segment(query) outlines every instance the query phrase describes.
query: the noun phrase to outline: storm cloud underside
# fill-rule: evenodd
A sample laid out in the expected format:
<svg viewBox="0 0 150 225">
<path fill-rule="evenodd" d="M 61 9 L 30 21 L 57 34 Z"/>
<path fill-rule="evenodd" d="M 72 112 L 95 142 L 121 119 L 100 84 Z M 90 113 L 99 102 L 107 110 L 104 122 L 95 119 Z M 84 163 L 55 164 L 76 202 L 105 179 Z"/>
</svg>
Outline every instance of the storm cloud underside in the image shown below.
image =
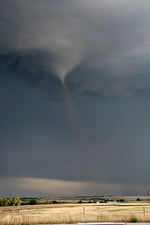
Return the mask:
<svg viewBox="0 0 150 225">
<path fill-rule="evenodd" d="M 54 75 L 64 82 L 68 74 L 70 74 L 69 82 L 78 94 L 93 93 L 102 96 L 126 96 L 134 94 L 149 94 L 149 66 L 150 42 L 149 37 L 150 33 L 149 22 L 150 16 L 149 2 L 145 0 L 141 2 L 138 0 L 132 2 L 123 0 L 114 2 L 108 1 L 100 1 L 96 0 L 92 1 L 87 0 L 75 1 L 34 1 L 14 0 L 13 2 L 1 0 L 1 30 L 2 36 L 0 40 L 0 53 L 3 60 L 1 60 L 1 68 L 7 70 L 12 67 L 17 71 L 20 77 L 23 71 L 29 74 L 36 79 L 37 74 L 49 73 Z"/>
</svg>

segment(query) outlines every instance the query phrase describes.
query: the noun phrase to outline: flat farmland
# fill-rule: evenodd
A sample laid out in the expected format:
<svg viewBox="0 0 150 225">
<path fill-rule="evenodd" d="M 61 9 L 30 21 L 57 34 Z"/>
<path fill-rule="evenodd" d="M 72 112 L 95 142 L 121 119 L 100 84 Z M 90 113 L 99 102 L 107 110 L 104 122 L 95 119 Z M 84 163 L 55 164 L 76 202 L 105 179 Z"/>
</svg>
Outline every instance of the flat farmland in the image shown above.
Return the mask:
<svg viewBox="0 0 150 225">
<path fill-rule="evenodd" d="M 17 206 L 3 207 L 0 208 L 0 224 L 5 225 L 12 224 L 10 225 L 33 224 L 55 224 L 66 223 L 91 222 L 134 222 L 135 219 L 137 223 L 138 222 L 150 222 L 150 203 L 143 203 L 139 202 L 140 203 L 111 203 L 89 204 L 55 204 L 45 205 L 25 206 L 21 206 L 18 208 Z"/>
</svg>

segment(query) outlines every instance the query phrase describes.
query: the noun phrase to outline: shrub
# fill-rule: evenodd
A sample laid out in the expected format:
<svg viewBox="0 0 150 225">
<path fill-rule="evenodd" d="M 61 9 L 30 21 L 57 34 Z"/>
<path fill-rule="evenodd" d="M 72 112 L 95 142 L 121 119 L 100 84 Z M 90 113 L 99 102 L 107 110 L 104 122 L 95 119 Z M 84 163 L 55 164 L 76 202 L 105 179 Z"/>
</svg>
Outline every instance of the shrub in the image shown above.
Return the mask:
<svg viewBox="0 0 150 225">
<path fill-rule="evenodd" d="M 138 222 L 138 219 L 136 215 L 135 217 L 134 213 L 132 216 L 131 214 L 130 221 L 130 222 L 134 223 Z"/>
<path fill-rule="evenodd" d="M 125 202 L 125 200 L 124 199 L 121 199 L 117 200 L 117 202 Z"/>
<path fill-rule="evenodd" d="M 19 206 L 21 204 L 21 200 L 17 197 L 15 198 L 6 198 L 0 199 L 0 206 Z"/>
<path fill-rule="evenodd" d="M 59 203 L 55 200 L 51 202 L 53 203 L 51 204 L 57 204 Z"/>
<path fill-rule="evenodd" d="M 78 201 L 78 204 L 84 203 L 81 201 L 82 200 Z"/>
<path fill-rule="evenodd" d="M 30 203 L 28 204 L 32 205 L 35 205 L 37 203 L 36 199 L 30 199 Z"/>
</svg>

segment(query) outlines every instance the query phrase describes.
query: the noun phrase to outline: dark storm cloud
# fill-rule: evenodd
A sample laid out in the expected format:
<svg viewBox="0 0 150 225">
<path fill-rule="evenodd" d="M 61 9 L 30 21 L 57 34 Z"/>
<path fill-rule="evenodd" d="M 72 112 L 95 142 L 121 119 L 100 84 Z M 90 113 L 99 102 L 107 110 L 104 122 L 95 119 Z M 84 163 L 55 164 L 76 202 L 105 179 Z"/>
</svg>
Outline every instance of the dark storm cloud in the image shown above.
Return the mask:
<svg viewBox="0 0 150 225">
<path fill-rule="evenodd" d="M 30 189 L 30 193 L 37 193 L 42 185 L 48 190 L 51 183 L 55 184 L 52 190 L 59 186 L 65 189 L 67 184 L 74 192 L 74 185 L 77 185 L 78 193 L 83 193 L 86 187 L 86 193 L 99 193 L 100 184 L 104 184 L 102 190 L 108 189 L 108 193 L 116 189 L 122 193 L 135 193 L 133 189 L 138 185 L 144 190 L 145 185 L 150 185 L 149 174 L 149 150 L 150 142 L 149 135 L 150 131 L 149 116 L 150 107 L 148 98 L 142 96 L 150 96 L 150 66 L 149 62 L 150 54 L 150 9 L 149 0 L 78 0 L 74 1 L 68 0 L 12 0 L 0 0 L 0 25 L 1 29 L 0 40 L 0 147 L 1 151 L 0 164 L 0 170 L 1 190 L 5 190 L 9 185 L 18 191 Z M 64 98 L 63 81 L 70 91 L 76 93 L 71 100 L 68 92 Z M 67 113 L 73 114 L 76 109 L 80 121 L 74 122 L 74 114 L 68 122 Z M 67 106 L 55 100 L 62 101 L 66 97 Z M 129 98 L 111 98 L 114 97 L 133 96 Z M 33 190 L 34 183 L 40 186 Z M 91 98 L 91 96 L 97 96 L 102 98 Z M 125 190 L 121 191 L 125 183 Z M 76 126 L 71 126 L 70 121 Z M 45 95 L 49 96 L 49 102 Z M 132 186 L 130 190 L 128 183 Z"/>
<path fill-rule="evenodd" d="M 39 1 L 25 1 L 21 0 L 7 1 L 0 0 L 0 7 L 1 35 L 0 42 L 1 68 L 6 71 L 13 69 L 18 72 L 18 77 L 24 72 L 24 78 L 28 76 L 28 80 L 35 80 L 40 85 L 41 80 L 47 85 L 44 90 L 49 90 L 51 96 L 62 95 L 61 86 L 54 94 L 53 88 L 60 81 L 54 82 L 54 75 L 67 83 L 70 89 L 74 90 L 77 94 L 93 94 L 99 96 L 127 96 L 135 94 L 141 95 L 149 95 L 150 83 L 149 74 L 150 68 L 149 64 L 150 50 L 150 30 L 149 25 L 150 15 L 149 0 L 142 1 L 138 0 L 132 2 L 127 0 L 105 1 L 94 0 L 92 2 L 88 0 L 72 1 L 65 0 L 61 1 Z M 46 83 L 49 75 L 49 84 Z"/>
<path fill-rule="evenodd" d="M 150 151 L 149 153 L 150 139 L 149 140 L 150 127 L 149 116 L 150 106 L 148 98 L 110 99 L 101 98 L 101 100 L 94 98 L 80 97 L 74 100 L 78 109 L 82 125 L 84 125 L 84 133 L 80 138 L 71 128 L 66 114 L 64 105 L 56 102 L 47 102 L 47 99 L 29 85 L 9 78 L 0 81 L 1 100 L 0 121 L 0 147 L 1 151 L 0 164 L 0 195 L 3 196 L 2 191 L 7 196 L 18 195 L 22 196 L 27 195 L 40 195 L 40 189 L 44 192 L 58 194 L 58 189 L 60 194 L 70 194 L 70 192 L 75 195 L 88 194 L 116 194 L 138 194 L 136 193 L 144 194 L 145 187 L 150 186 L 149 173 L 150 166 L 149 163 Z M 141 191 L 138 190 L 140 185 L 142 185 Z"/>
<path fill-rule="evenodd" d="M 71 129 L 66 113 L 64 104 L 53 102 L 47 102 L 47 99 L 30 86 L 19 81 L 17 82 L 12 79 L 4 78 L 0 83 L 1 99 L 0 122 L 0 147 L 1 151 L 0 164 L 0 176 L 32 177 L 36 178 L 59 179 L 71 181 L 111 182 L 120 183 L 142 184 L 149 185 L 149 149 L 150 143 L 149 134 L 150 130 L 149 113 L 150 107 L 148 99 L 137 98 L 120 100 L 112 99 L 105 100 L 102 98 L 100 102 L 98 99 L 78 98 L 75 102 L 79 112 L 81 123 L 84 127 L 84 132 L 81 137 L 75 131 Z M 81 134 L 79 130 L 77 132 Z"/>
</svg>

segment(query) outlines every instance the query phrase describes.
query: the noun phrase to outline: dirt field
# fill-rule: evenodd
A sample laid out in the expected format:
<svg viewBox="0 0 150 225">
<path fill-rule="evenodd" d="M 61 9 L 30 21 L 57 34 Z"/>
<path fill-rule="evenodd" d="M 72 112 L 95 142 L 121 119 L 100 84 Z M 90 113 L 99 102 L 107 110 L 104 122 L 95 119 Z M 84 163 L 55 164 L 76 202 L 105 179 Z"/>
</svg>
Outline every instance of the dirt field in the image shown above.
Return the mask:
<svg viewBox="0 0 150 225">
<path fill-rule="evenodd" d="M 0 224 L 6 225 L 11 224 L 15 225 L 28 224 L 51 223 L 49 224 L 62 223 L 66 223 L 89 222 L 133 222 L 136 220 L 135 222 L 150 222 L 150 203 L 145 203 L 140 202 L 136 203 L 119 203 L 85 204 L 71 204 L 41 205 L 31 206 L 9 207 L 0 207 Z"/>
</svg>

